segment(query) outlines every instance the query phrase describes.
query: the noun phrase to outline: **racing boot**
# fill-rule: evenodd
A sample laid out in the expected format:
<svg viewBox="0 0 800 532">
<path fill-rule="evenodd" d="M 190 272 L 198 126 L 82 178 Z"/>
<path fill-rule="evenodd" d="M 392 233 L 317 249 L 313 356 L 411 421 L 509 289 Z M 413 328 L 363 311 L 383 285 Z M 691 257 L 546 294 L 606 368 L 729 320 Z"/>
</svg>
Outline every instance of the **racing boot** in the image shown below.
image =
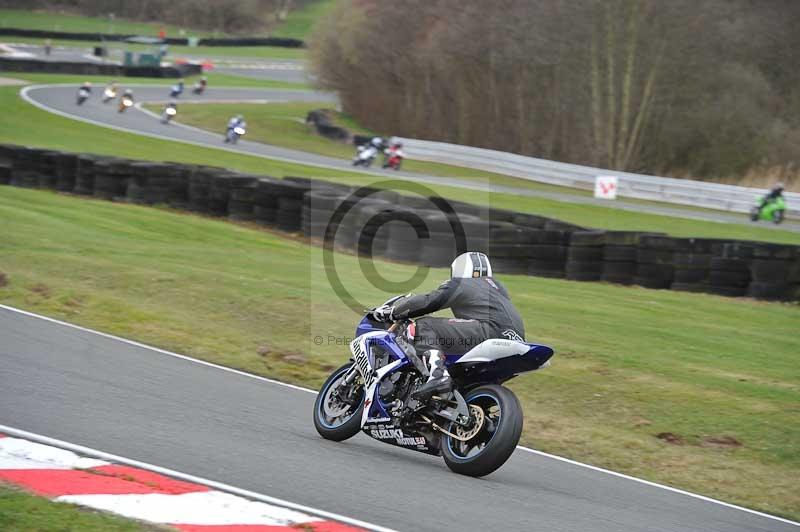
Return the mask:
<svg viewBox="0 0 800 532">
<path fill-rule="evenodd" d="M 432 396 L 438 394 L 446 393 L 452 390 L 452 380 L 445 366 L 443 354 L 438 350 L 429 350 L 423 354 L 427 358 L 429 369 L 429 375 L 426 383 L 412 393 L 412 398 L 423 401 L 428 399 Z"/>
</svg>

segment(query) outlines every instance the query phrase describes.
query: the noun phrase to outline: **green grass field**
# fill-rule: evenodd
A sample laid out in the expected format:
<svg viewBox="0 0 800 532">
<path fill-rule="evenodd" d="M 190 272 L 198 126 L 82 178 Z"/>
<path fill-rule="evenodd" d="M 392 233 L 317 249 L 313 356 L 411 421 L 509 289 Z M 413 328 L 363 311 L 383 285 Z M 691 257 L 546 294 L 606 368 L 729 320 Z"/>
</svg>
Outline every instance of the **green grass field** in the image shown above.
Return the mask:
<svg viewBox="0 0 800 532">
<path fill-rule="evenodd" d="M 224 37 L 229 35 L 153 22 L 148 23 L 105 17 L 92 17 L 55 12 L 0 8 L 0 28 L 21 28 L 52 31 L 133 34 L 149 36 L 157 36 L 160 29 L 164 30 L 169 37 L 198 36 L 209 36 Z M 328 12 L 335 5 L 335 0 L 315 0 L 300 8 L 292 10 L 285 21 L 278 26 L 271 32 L 272 36 L 305 40 L 308 36 L 317 20 Z"/>
<path fill-rule="evenodd" d="M 165 24 L 137 22 L 123 19 L 110 19 L 106 17 L 89 17 L 77 15 L 16 9 L 0 9 L 0 28 L 20 28 L 55 31 L 134 34 L 146 36 L 157 36 L 160 29 L 164 29 L 169 37 L 207 36 L 224 37 L 229 35 Z M 245 47 L 220 47 L 202 46 L 194 47 L 170 45 L 170 53 L 174 56 L 186 55 L 216 57 L 241 57 L 279 59 L 306 59 L 306 50 L 280 47 L 253 46 Z M 277 37 L 293 38 L 303 40 L 307 38 L 315 22 L 329 10 L 335 2 L 331 0 L 319 0 L 291 12 L 285 22 L 276 27 L 272 34 Z M 92 41 L 57 40 L 51 40 L 54 46 L 89 47 L 99 44 Z M 16 37 L 0 37 L 0 41 L 36 44 L 44 45 L 45 39 Z M 147 46 L 137 45 L 126 45 L 110 43 L 109 47 L 139 51 L 147 50 Z"/>
<path fill-rule="evenodd" d="M 511 386 L 521 398 L 526 415 L 525 445 L 796 519 L 800 516 L 800 493 L 795 487 L 800 468 L 800 340 L 797 335 L 800 306 L 703 295 L 518 276 L 501 276 L 526 320 L 529 339 L 552 345 L 558 351 L 551 369 L 512 380 Z M 0 187 L 0 218 L 5 222 L 0 237 L 0 268 L 8 282 L 0 291 L 1 302 L 245 370 L 304 385 L 317 386 L 329 370 L 347 359 L 347 347 L 326 341 L 316 347 L 311 338 L 351 336 L 357 316 L 344 307 L 325 281 L 318 249 L 292 238 L 243 225 L 150 208 L 70 197 L 49 192 Z M 360 276 L 355 257 L 336 253 L 337 271 L 346 272 L 347 288 L 366 304 L 376 304 L 388 296 Z M 376 261 L 380 272 L 395 281 L 409 276 L 412 267 Z M 445 270 L 431 270 L 417 291 L 433 288 L 448 274 Z"/>
<path fill-rule="evenodd" d="M 201 36 L 210 35 L 210 32 L 195 32 L 188 28 L 181 28 L 177 26 L 165 24 L 137 22 L 123 19 L 114 19 L 107 17 L 93 17 L 40 10 L 7 9 L 3 7 L 0 11 L 0 28 L 19 28 L 52 31 L 73 32 L 136 34 L 148 36 L 157 36 L 160 29 L 164 29 L 169 37 L 181 37 L 181 29 L 186 30 L 187 34 Z"/>
<path fill-rule="evenodd" d="M 65 503 L 55 503 L 45 498 L 32 495 L 13 487 L 0 483 L 0 529 L 9 532 L 37 532 L 70 531 L 93 532 L 166 532 L 166 527 L 143 523 Z"/>
<path fill-rule="evenodd" d="M 307 40 L 311 33 L 316 22 L 335 6 L 335 0 L 315 0 L 302 8 L 291 11 L 286 21 L 282 24 L 276 27 L 272 33 L 276 36 Z"/>
</svg>

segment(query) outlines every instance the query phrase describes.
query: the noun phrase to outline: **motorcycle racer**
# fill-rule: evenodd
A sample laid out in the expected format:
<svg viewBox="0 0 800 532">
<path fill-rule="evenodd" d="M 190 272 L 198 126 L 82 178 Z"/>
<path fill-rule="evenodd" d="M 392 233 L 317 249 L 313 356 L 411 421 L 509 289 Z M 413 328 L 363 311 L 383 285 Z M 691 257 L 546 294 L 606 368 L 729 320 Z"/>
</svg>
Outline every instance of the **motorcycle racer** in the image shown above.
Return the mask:
<svg viewBox="0 0 800 532">
<path fill-rule="evenodd" d="M 400 166 L 405 156 L 403 150 L 402 151 L 403 145 L 401 142 L 393 142 L 389 148 L 384 151 L 385 159 L 384 158 L 383 168 L 390 168 L 399 169 Z"/>
<path fill-rule="evenodd" d="M 488 339 L 494 338 L 524 341 L 524 324 L 519 312 L 512 303 L 508 291 L 499 281 L 493 278 L 490 260 L 483 252 L 468 252 L 458 256 L 451 265 L 451 278 L 443 283 L 435 290 L 426 294 L 410 295 L 373 310 L 374 320 L 386 322 L 422 316 L 447 308 L 451 308 L 454 318 L 421 317 L 407 333 L 418 351 L 423 351 L 430 367 L 428 380 L 414 395 L 421 398 L 448 391 L 453 385 L 444 363 L 444 352 L 451 354 L 463 354 Z"/>
<path fill-rule="evenodd" d="M 775 201 L 783 197 L 784 185 L 782 182 L 778 182 L 762 200 L 761 205 L 762 208 L 767 204 Z"/>
<path fill-rule="evenodd" d="M 237 114 L 229 120 L 227 127 L 224 141 L 227 143 L 231 142 L 231 132 L 237 127 L 246 128 L 246 123 L 242 114 Z"/>
</svg>

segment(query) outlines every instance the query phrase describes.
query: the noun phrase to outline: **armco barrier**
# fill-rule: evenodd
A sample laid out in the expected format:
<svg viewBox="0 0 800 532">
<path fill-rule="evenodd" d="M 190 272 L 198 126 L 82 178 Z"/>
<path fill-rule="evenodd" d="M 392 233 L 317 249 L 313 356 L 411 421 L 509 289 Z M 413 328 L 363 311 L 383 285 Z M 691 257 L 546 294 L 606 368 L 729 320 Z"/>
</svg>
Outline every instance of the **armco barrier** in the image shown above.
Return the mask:
<svg viewBox="0 0 800 532">
<path fill-rule="evenodd" d="M 0 72 L 28 72 L 87 75 L 100 75 L 112 77 L 137 77 L 178 78 L 202 74 L 202 66 L 198 64 L 184 64 L 162 67 L 133 66 L 129 67 L 119 65 L 87 62 L 44 61 L 35 59 L 17 58 L 6 58 L 0 57 Z"/>
<path fill-rule="evenodd" d="M 800 246 L 734 240 L 678 238 L 652 233 L 592 230 L 550 218 L 435 198 L 404 196 L 396 192 L 359 189 L 359 194 L 345 185 L 307 178 L 275 178 L 241 174 L 222 168 L 132 160 L 86 154 L 74 154 L 0 144 L 0 183 L 33 188 L 46 188 L 112 200 L 146 204 L 163 204 L 208 215 L 253 222 L 294 233 L 302 231 L 311 242 L 322 243 L 327 231 L 335 231 L 335 240 L 327 242 L 339 250 L 436 267 L 448 266 L 454 255 L 469 249 L 489 252 L 497 273 L 523 274 L 583 281 L 598 281 L 730 296 L 748 296 L 761 299 L 800 301 Z M 459 249 L 450 227 L 455 218 L 466 232 L 466 249 Z M 347 202 L 352 208 L 350 215 L 329 228 L 332 213 Z"/>
<path fill-rule="evenodd" d="M 656 201 L 742 213 L 748 212 L 765 191 L 760 189 L 689 180 L 643 175 L 557 162 L 493 150 L 439 142 L 402 138 L 397 137 L 399 141 L 403 142 L 407 158 L 449 164 L 514 176 L 528 180 L 593 191 L 595 178 L 600 175 L 618 176 L 618 196 Z M 787 215 L 791 217 L 800 217 L 800 193 L 785 193 L 789 207 Z"/>
</svg>

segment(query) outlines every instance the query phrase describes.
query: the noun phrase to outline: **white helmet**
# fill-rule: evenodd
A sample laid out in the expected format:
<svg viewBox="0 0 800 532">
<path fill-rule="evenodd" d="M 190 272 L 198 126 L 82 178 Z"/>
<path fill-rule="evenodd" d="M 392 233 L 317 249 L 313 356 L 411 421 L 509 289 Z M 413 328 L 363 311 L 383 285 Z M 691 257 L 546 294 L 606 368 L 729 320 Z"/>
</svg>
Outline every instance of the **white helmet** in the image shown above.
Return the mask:
<svg viewBox="0 0 800 532">
<path fill-rule="evenodd" d="M 492 277 L 492 269 L 489 259 L 484 253 L 478 252 L 467 252 L 458 256 L 451 264 L 451 278 L 467 278 L 488 277 Z"/>
</svg>

